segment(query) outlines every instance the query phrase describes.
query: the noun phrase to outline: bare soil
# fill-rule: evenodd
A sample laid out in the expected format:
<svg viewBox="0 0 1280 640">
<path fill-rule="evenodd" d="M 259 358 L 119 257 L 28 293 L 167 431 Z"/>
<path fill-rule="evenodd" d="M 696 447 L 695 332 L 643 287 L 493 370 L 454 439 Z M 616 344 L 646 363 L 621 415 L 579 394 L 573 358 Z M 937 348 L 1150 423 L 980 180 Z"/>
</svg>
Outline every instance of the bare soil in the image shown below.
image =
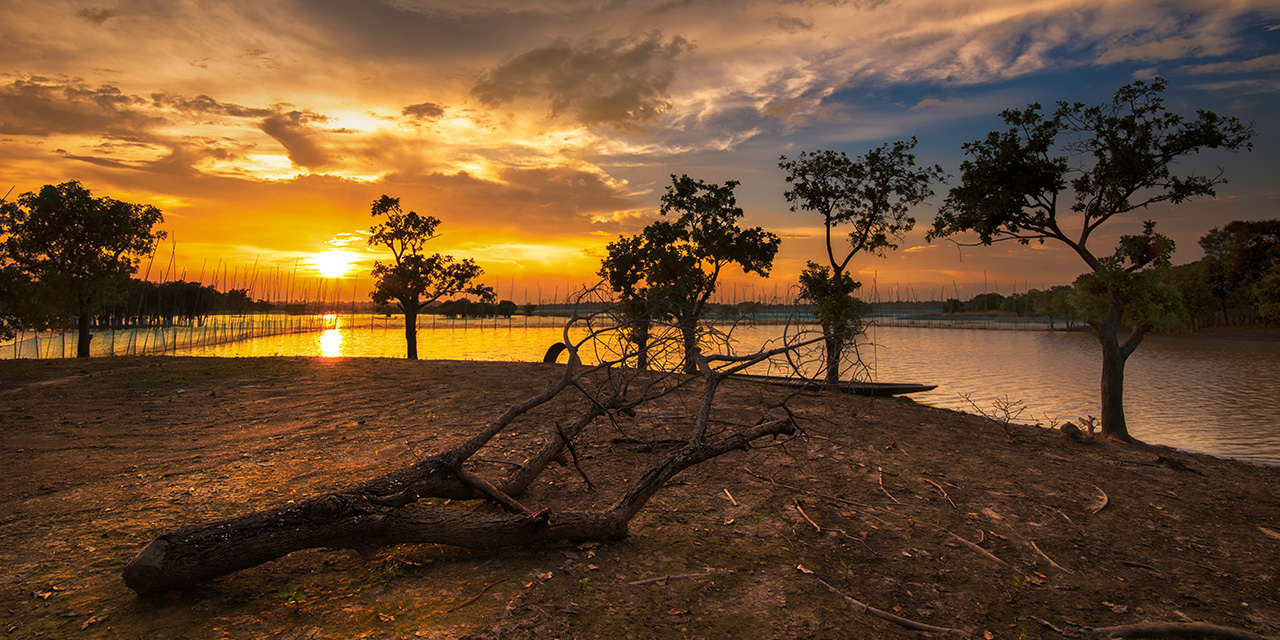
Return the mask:
<svg viewBox="0 0 1280 640">
<path fill-rule="evenodd" d="M 11 638 L 597 638 L 601 637 L 906 638 L 922 634 L 868 615 L 819 581 L 862 603 L 931 625 L 962 629 L 975 638 L 1058 638 L 1092 628 L 1152 621 L 1210 623 L 1280 637 L 1280 469 L 1147 446 L 1072 442 L 1047 429 L 1013 425 L 1007 430 L 989 419 L 900 401 L 815 393 L 792 401 L 803 435 L 721 457 L 677 476 L 632 523 L 629 539 L 478 552 L 435 546 L 387 547 L 371 562 L 349 551 L 315 549 L 158 598 L 138 598 L 120 580 L 120 569 L 138 549 L 166 529 L 239 514 L 347 485 L 409 463 L 473 432 L 511 403 L 541 389 L 558 370 L 552 365 L 391 360 L 120 358 L 89 361 L 0 362 L 0 632 Z M 603 507 L 693 422 L 691 409 L 642 412 L 629 422 L 601 423 L 576 448 L 594 492 L 572 466 L 552 468 L 526 502 L 557 508 Z M 494 475 L 532 450 L 563 408 L 547 407 L 481 453 L 475 471 Z M 723 420 L 783 392 L 756 383 L 731 383 L 721 398 Z"/>
</svg>

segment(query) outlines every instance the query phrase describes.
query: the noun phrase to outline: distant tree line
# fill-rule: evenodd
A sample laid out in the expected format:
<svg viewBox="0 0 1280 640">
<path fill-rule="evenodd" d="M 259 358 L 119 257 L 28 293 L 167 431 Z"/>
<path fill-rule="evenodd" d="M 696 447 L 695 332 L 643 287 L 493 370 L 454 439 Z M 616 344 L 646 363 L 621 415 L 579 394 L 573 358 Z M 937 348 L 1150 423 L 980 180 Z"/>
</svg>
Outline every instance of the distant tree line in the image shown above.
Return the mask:
<svg viewBox="0 0 1280 640">
<path fill-rule="evenodd" d="M 433 308 L 434 312 L 449 318 L 493 318 L 498 317 L 509 318 L 518 313 L 531 316 L 536 308 L 533 304 L 527 304 L 522 307 L 511 300 L 504 299 L 496 303 L 482 299 L 478 301 L 473 301 L 467 298 L 459 298 L 440 303 Z"/>
<path fill-rule="evenodd" d="M 1163 267 L 1155 271 L 1159 283 L 1173 288 L 1182 304 L 1175 310 L 1184 328 L 1194 330 L 1218 326 L 1239 326 L 1259 323 L 1267 326 L 1280 321 L 1280 219 L 1256 221 L 1234 221 L 1222 227 L 1213 229 L 1198 241 L 1206 257 L 1187 264 Z M 1067 330 L 1079 325 L 1088 305 L 1087 292 L 1070 285 L 1057 285 L 1046 290 L 1034 289 L 1006 296 L 993 292 L 978 294 L 964 301 L 954 298 L 943 301 L 943 314 L 1011 314 L 1019 317 L 1047 316 L 1052 326 L 1057 318 L 1063 318 Z"/>
</svg>

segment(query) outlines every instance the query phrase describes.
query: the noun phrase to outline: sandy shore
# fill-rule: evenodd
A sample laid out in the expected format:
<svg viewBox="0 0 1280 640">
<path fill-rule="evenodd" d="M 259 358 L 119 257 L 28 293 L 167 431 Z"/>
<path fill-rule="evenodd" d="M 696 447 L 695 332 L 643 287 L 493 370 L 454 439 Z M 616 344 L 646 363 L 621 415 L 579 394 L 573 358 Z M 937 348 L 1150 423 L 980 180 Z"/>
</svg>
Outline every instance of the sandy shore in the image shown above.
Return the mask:
<svg viewBox="0 0 1280 640">
<path fill-rule="evenodd" d="M 120 569 L 136 550 L 165 529 L 244 513 L 345 485 L 409 463 L 469 434 L 513 402 L 540 390 L 558 369 L 551 365 L 384 360 L 122 358 L 0 363 L 0 461 L 4 475 L 0 530 L 0 582 L 7 637 L 114 638 L 714 637 L 913 638 L 920 634 L 867 615 L 822 583 L 870 606 L 931 625 L 963 629 L 976 638 L 1059 638 L 1082 629 L 1153 621 L 1210 623 L 1280 637 L 1280 469 L 1162 449 L 1106 443 L 1077 444 L 1032 426 L 1003 428 L 983 418 L 895 401 L 814 393 L 790 401 L 803 435 L 716 459 L 681 474 L 635 519 L 627 540 L 476 552 L 426 545 L 386 548 L 371 562 L 346 551 L 314 549 L 160 598 L 139 599 L 120 582 Z M 693 409 L 679 404 L 596 425 L 577 446 L 583 470 L 597 486 L 591 492 L 573 467 L 554 467 L 525 500 L 549 508 L 597 508 L 611 503 L 672 438 L 687 436 Z M 549 426 L 572 409 L 568 400 L 533 415 L 480 454 L 475 472 L 492 476 L 535 449 Z M 762 385 L 734 383 L 721 394 L 716 415 L 729 424 L 782 392 Z"/>
</svg>

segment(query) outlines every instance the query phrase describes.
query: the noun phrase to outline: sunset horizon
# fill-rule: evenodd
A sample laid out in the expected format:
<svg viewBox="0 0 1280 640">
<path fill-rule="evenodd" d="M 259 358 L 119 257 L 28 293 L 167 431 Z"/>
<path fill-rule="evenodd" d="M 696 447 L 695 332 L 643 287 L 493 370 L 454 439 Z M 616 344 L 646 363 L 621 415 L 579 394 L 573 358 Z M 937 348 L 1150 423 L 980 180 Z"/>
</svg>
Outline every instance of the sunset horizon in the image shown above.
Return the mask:
<svg viewBox="0 0 1280 640">
<path fill-rule="evenodd" d="M 576 0 L 564 2 L 428 2 L 175 5 L 47 3 L 10 6 L 0 85 L 0 165 L 13 196 L 74 179 L 97 195 L 157 206 L 169 237 L 140 267 L 137 278 L 195 281 L 270 295 L 318 295 L 321 287 L 341 300 L 368 301 L 373 263 L 390 255 L 367 244 L 371 202 L 383 195 L 401 198 L 404 208 L 441 219 L 440 234 L 426 249 L 476 261 L 500 299 L 540 303 L 595 283 L 606 243 L 658 219 L 659 200 L 672 174 L 718 183 L 736 179 L 744 225 L 762 227 L 783 239 L 770 279 L 724 273 L 715 300 L 786 300 L 806 261 L 824 257 L 821 217 L 789 210 L 779 157 L 827 148 L 858 156 L 884 143 L 918 137 L 917 160 L 940 165 L 952 177 L 915 211 L 916 227 L 886 258 L 860 256 L 850 265 L 864 298 L 932 300 L 1069 284 L 1087 268 L 1070 249 L 1056 244 L 961 246 L 974 238 L 926 242 L 924 235 L 964 160 L 961 144 L 1002 128 L 1001 110 L 1062 101 L 1105 102 L 1120 85 L 1163 76 L 1170 110 L 1189 117 L 1201 108 L 1255 123 L 1252 153 L 1208 152 L 1175 167 L 1180 171 L 1225 175 L 1216 197 L 1151 208 L 1115 221 L 1094 241 L 1099 253 L 1149 218 L 1177 242 L 1175 265 L 1199 259 L 1198 239 L 1216 226 L 1275 216 L 1280 54 L 1280 4 L 1180 2 L 1151 7 L 1139 2 L 992 2 L 969 6 L 926 1 L 779 2 L 602 4 Z"/>
</svg>

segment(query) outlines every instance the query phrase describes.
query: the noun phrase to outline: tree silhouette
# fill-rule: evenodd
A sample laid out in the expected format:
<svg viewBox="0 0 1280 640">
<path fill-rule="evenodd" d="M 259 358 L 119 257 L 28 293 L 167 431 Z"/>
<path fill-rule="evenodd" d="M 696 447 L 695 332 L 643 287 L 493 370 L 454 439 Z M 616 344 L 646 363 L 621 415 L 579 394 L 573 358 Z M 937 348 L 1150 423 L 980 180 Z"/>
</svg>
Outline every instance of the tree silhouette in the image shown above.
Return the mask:
<svg viewBox="0 0 1280 640">
<path fill-rule="evenodd" d="M 829 268 L 810 261 L 801 277 L 802 298 L 810 301 L 826 336 L 826 382 L 838 382 L 844 345 L 860 328 L 860 319 L 864 306 L 852 296 L 861 285 L 845 272 L 852 258 L 861 252 L 884 256 L 886 251 L 897 249 L 897 242 L 915 226 L 915 220 L 908 211 L 933 195 L 930 183 L 946 178 L 941 166 L 917 167 L 912 151 L 918 142 L 914 137 L 909 141 L 898 141 L 870 150 L 867 154 L 851 159 L 845 153 L 827 150 L 803 152 L 794 161 L 782 156 L 779 166 L 788 173 L 786 180 L 791 188 L 784 193 L 793 210 L 814 211 L 823 217 Z M 831 236 L 836 226 L 850 226 L 849 245 L 839 258 Z"/>
<path fill-rule="evenodd" d="M 1172 164 L 1203 149 L 1251 149 L 1252 126 L 1202 110 L 1192 120 L 1167 112 L 1162 100 L 1166 82 L 1158 77 L 1149 84 L 1141 81 L 1117 89 L 1110 104 L 1093 106 L 1061 102 L 1051 116 L 1045 114 L 1038 103 L 1000 113 L 1008 129 L 990 132 L 985 138 L 963 145 L 968 158 L 961 166 L 961 183 L 952 188 L 927 237 L 931 239 L 974 231 L 982 244 L 1011 240 L 1022 242 L 1053 240 L 1065 244 L 1083 259 L 1091 271 L 1077 281 L 1077 289 L 1085 293 L 1086 318 L 1102 345 L 1101 426 L 1104 436 L 1130 441 L 1123 406 L 1124 363 L 1149 332 L 1165 328 L 1175 302 L 1146 272 L 1167 264 L 1173 243 L 1154 231 L 1154 223 L 1147 223 L 1142 235 L 1123 236 L 1113 255 L 1099 257 L 1086 245 L 1098 228 L 1112 218 L 1160 203 L 1179 204 L 1197 196 L 1214 195 L 1216 185 L 1223 183 L 1221 170 L 1214 176 L 1175 175 Z M 1074 197 L 1069 212 L 1060 212 L 1059 203 L 1069 186 Z M 1078 221 L 1079 231 L 1073 234 L 1065 227 Z M 1131 327 L 1123 341 L 1120 334 L 1125 326 Z"/>
<path fill-rule="evenodd" d="M 671 175 L 672 183 L 662 197 L 660 214 L 673 217 L 653 222 L 637 236 L 621 237 L 610 245 L 600 273 L 620 296 L 631 332 L 630 339 L 642 348 L 640 366 L 647 362 L 644 345 L 648 341 L 649 321 L 665 318 L 673 318 L 682 336 L 684 372 L 695 373 L 699 323 L 716 288 L 720 274 L 726 267 L 736 264 L 746 273 L 767 277 L 781 241 L 777 236 L 758 227 L 743 229 L 736 223 L 745 213 L 737 206 L 734 191 L 739 183 L 731 180 L 722 185 Z"/>
<path fill-rule="evenodd" d="M 78 329 L 77 357 L 87 358 L 90 354 L 90 319 L 96 312 L 122 298 L 130 275 L 136 273 L 139 257 L 152 251 L 156 242 L 167 235 L 153 228 L 164 219 L 162 212 L 154 206 L 128 203 L 106 197 L 96 198 L 77 181 L 69 181 L 23 194 L 14 202 L 0 202 L 0 236 L 4 243 L 3 257 L 6 285 L 5 299 L 21 294 L 29 299 L 25 302 L 3 303 L 4 307 L 28 318 L 34 315 L 75 318 Z"/>
<path fill-rule="evenodd" d="M 428 256 L 423 251 L 426 242 L 437 237 L 436 230 L 441 221 L 432 216 L 422 216 L 413 211 L 403 213 L 399 199 L 383 195 L 371 204 L 371 217 L 386 217 L 370 228 L 369 246 L 384 246 L 391 250 L 395 261 L 390 263 L 376 262 L 372 274 L 375 279 L 375 287 L 370 296 L 376 304 L 387 304 L 394 300 L 404 316 L 408 360 L 418 360 L 417 339 L 417 316 L 422 309 L 443 297 L 463 293 L 492 296 L 491 288 L 471 284 L 484 272 L 471 258 L 456 262 L 452 256 L 437 254 Z"/>
</svg>

